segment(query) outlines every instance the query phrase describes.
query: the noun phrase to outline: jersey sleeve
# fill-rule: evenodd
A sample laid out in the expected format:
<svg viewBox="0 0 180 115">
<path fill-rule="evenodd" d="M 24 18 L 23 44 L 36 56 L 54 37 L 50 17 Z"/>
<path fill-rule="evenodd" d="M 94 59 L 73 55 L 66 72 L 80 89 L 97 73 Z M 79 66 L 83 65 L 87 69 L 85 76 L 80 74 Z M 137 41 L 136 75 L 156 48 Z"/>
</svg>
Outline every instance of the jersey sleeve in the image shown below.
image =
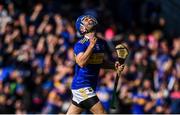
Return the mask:
<svg viewBox="0 0 180 115">
<path fill-rule="evenodd" d="M 85 52 L 86 48 L 84 44 L 78 43 L 76 43 L 74 47 L 74 54 L 77 55 L 81 52 Z"/>
</svg>

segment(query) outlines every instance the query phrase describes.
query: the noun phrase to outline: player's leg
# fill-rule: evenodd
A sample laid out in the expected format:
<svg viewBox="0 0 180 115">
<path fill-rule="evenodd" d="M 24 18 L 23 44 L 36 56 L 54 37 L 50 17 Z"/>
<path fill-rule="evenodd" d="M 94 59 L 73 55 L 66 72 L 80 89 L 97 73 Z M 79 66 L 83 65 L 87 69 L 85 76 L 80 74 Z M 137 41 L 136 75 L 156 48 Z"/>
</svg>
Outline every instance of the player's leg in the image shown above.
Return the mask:
<svg viewBox="0 0 180 115">
<path fill-rule="evenodd" d="M 71 105 L 70 106 L 67 112 L 67 114 L 80 114 L 83 110 L 83 108 L 82 108 L 80 103 L 83 97 L 82 98 L 78 89 L 76 90 L 71 90 L 73 96 Z"/>
<path fill-rule="evenodd" d="M 91 107 L 90 111 L 94 114 L 105 114 L 106 113 L 105 110 L 99 100 L 95 105 Z"/>
<path fill-rule="evenodd" d="M 80 114 L 83 110 L 83 109 L 77 106 L 72 103 L 71 104 L 67 112 L 67 114 Z"/>
</svg>

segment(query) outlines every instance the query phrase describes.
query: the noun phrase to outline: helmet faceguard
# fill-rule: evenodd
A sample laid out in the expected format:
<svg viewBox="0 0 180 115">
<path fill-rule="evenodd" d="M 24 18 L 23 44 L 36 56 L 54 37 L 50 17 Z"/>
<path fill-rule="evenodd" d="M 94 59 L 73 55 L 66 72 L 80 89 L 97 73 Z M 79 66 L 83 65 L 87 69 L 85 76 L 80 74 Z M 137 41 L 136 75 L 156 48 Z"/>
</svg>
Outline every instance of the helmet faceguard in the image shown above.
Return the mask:
<svg viewBox="0 0 180 115">
<path fill-rule="evenodd" d="M 76 22 L 76 25 L 75 25 L 78 32 L 82 35 L 83 35 L 90 32 L 95 31 L 98 23 L 96 19 L 97 18 L 92 17 L 94 16 L 88 15 L 83 15 L 79 17 L 78 18 Z"/>
</svg>

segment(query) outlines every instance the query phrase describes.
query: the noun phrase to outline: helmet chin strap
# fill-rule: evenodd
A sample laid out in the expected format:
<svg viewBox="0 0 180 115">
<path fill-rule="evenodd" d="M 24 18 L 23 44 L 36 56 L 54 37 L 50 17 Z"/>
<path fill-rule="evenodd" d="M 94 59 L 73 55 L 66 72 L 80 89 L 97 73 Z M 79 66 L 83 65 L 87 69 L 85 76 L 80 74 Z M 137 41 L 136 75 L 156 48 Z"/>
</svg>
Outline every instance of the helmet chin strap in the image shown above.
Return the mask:
<svg viewBox="0 0 180 115">
<path fill-rule="evenodd" d="M 90 39 L 90 38 L 87 34 L 92 32 L 89 32 L 85 34 L 84 37 L 88 39 Z M 96 32 L 95 35 L 93 36 L 96 36 Z"/>
</svg>

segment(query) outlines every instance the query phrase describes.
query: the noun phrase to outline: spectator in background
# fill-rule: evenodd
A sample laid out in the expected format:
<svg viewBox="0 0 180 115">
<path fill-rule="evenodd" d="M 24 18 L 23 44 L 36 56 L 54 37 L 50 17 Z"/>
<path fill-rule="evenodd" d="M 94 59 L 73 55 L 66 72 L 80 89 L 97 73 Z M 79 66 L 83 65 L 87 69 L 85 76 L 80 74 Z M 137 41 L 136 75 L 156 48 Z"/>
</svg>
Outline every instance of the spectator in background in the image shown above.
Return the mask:
<svg viewBox="0 0 180 115">
<path fill-rule="evenodd" d="M 172 99 L 170 109 L 172 114 L 176 114 L 180 112 L 180 105 L 179 107 L 180 101 L 180 89 L 179 80 L 177 80 L 174 85 L 173 90 L 170 95 L 171 101 Z"/>
</svg>

